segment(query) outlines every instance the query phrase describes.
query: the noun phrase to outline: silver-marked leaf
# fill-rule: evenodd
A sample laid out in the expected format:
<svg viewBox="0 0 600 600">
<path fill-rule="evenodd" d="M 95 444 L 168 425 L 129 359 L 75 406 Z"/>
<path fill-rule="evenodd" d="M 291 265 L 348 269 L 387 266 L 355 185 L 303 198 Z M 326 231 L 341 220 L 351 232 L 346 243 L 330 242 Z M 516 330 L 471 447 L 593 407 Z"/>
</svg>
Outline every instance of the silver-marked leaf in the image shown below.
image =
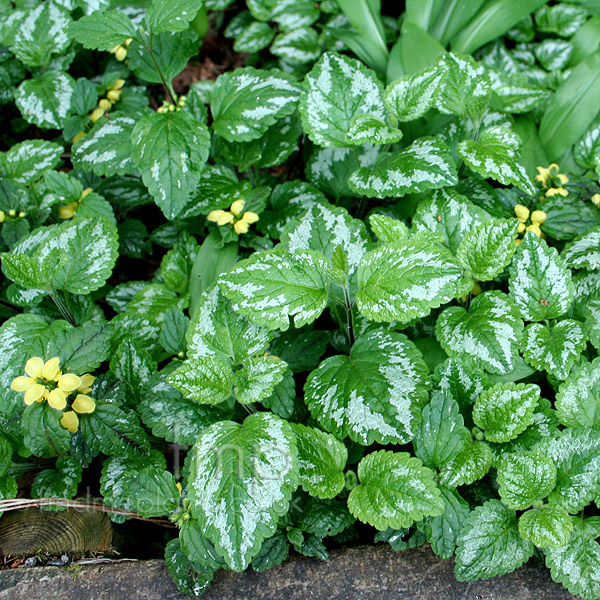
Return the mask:
<svg viewBox="0 0 600 600">
<path fill-rule="evenodd" d="M 541 32 L 548 33 L 553 33 L 563 37 L 569 37 L 576 33 L 581 26 L 585 23 L 588 17 L 588 10 L 583 6 L 578 6 L 574 3 L 568 3 L 564 2 L 553 6 L 544 6 L 536 11 L 535 15 L 536 29 Z"/>
<path fill-rule="evenodd" d="M 570 242 L 566 244 L 561 254 L 561 257 L 567 266 L 573 269 L 581 269 L 596 270 L 600 269 L 600 226 L 593 229 L 577 237 Z"/>
<path fill-rule="evenodd" d="M 53 55 L 63 53 L 67 48 L 70 41 L 66 31 L 70 21 L 69 13 L 56 2 L 46 2 L 31 8 L 27 8 L 25 18 L 16 29 L 10 49 L 20 61 L 29 68 L 42 67 L 48 65 Z"/>
<path fill-rule="evenodd" d="M 358 269 L 358 279 L 359 289 L 356 300 L 359 311 L 370 320 L 378 322 L 394 321 L 407 322 L 414 318 L 428 315 L 432 310 L 449 301 L 457 295 L 462 277 L 461 271 L 450 252 L 427 240 L 406 238 L 393 245 L 380 246 L 364 255 Z"/>
<path fill-rule="evenodd" d="M 267 48 L 272 42 L 276 32 L 268 23 L 254 20 L 250 20 L 248 24 L 242 28 L 240 32 L 235 35 L 234 48 L 235 52 L 247 52 L 254 53 Z"/>
<path fill-rule="evenodd" d="M 550 458 L 538 451 L 509 454 L 505 455 L 498 466 L 497 477 L 499 488 L 499 494 L 503 502 L 507 507 L 520 510 L 530 507 L 534 502 L 544 499 L 554 488 L 556 481 L 556 467 Z"/>
<path fill-rule="evenodd" d="M 487 213 L 453 189 L 449 188 L 435 191 L 430 198 L 421 200 L 412 219 L 412 227 L 417 231 L 430 231 L 442 236 L 444 245 L 455 254 L 464 236 L 476 226 L 485 222 L 488 218 Z"/>
<path fill-rule="evenodd" d="M 406 452 L 394 452 L 381 450 L 370 454 L 361 460 L 358 467 L 359 485 L 352 490 L 348 498 L 349 511 L 362 522 L 368 523 L 381 531 L 388 528 L 399 529 L 407 527 L 427 516 L 440 516 L 444 512 L 445 502 L 434 480 L 434 472 L 424 466 L 419 459 L 412 457 Z"/>
<path fill-rule="evenodd" d="M 349 185 L 357 194 L 376 198 L 397 197 L 412 193 L 455 185 L 458 181 L 456 168 L 450 148 L 438 138 L 428 137 L 423 137 L 418 139 L 403 151 L 399 152 L 381 154 L 372 166 L 359 168 L 349 179 Z"/>
<path fill-rule="evenodd" d="M 449 356 L 470 360 L 473 364 L 490 372 L 503 375 L 509 373 L 514 369 L 518 355 L 518 344 L 523 328 L 523 323 L 516 307 L 508 296 L 499 291 L 489 291 L 477 296 L 471 303 L 468 313 L 464 308 L 455 306 L 445 309 L 438 318 L 436 326 L 436 336 L 441 345 Z"/>
<path fill-rule="evenodd" d="M 312 27 L 300 27 L 279 33 L 270 48 L 272 54 L 293 64 L 300 64 L 311 63 L 317 59 L 321 54 L 322 49 L 319 43 L 319 39 L 318 32 Z"/>
<path fill-rule="evenodd" d="M 600 298 L 596 299 L 589 299 L 583 307 L 584 318 L 585 320 L 583 326 L 587 337 L 590 342 L 597 350 L 600 349 Z"/>
<path fill-rule="evenodd" d="M 505 267 L 509 264 L 516 249 L 514 242 L 517 236 L 518 221 L 514 219 L 491 219 L 482 224 L 476 226 L 465 235 L 457 251 L 457 258 L 460 265 L 472 274 L 474 279 L 480 281 L 489 281 L 501 274 Z"/>
<path fill-rule="evenodd" d="M 534 45 L 533 50 L 535 56 L 544 69 L 551 71 L 565 69 L 569 63 L 573 52 L 573 44 L 569 41 L 563 40 L 559 40 L 555 38 L 550 38 L 544 40 L 539 43 Z"/>
<path fill-rule="evenodd" d="M 596 497 L 600 478 L 600 432 L 591 429 L 575 428 L 568 428 L 551 438 L 545 438 L 536 446 L 540 451 L 552 458 L 557 468 L 557 477 L 556 486 L 549 496 L 549 502 L 563 506 L 569 513 L 574 514 L 582 510 Z"/>
<path fill-rule="evenodd" d="M 353 145 L 360 145 L 369 143 L 381 145 L 382 144 L 389 144 L 397 142 L 402 136 L 402 132 L 398 129 L 390 126 L 380 118 L 369 115 L 362 115 L 353 119 L 348 132 L 348 140 Z"/>
<path fill-rule="evenodd" d="M 181 392 L 184 397 L 194 400 L 201 404 L 215 405 L 225 401 L 231 396 L 234 380 L 234 374 L 231 365 L 220 358 L 214 357 L 207 357 L 200 359 L 188 359 L 167 377 L 167 382 Z"/>
<path fill-rule="evenodd" d="M 75 83 L 71 76 L 65 73 L 54 71 L 49 71 L 37 79 L 26 79 L 17 89 L 15 93 L 15 102 L 23 117 L 28 122 L 34 124 L 43 129 L 62 129 L 70 109 Z"/>
<path fill-rule="evenodd" d="M 346 464 L 348 453 L 345 445 L 333 436 L 318 429 L 300 424 L 290 423 L 296 436 L 298 450 L 299 472 L 299 483 L 306 492 L 316 497 L 325 499 L 333 498 L 342 491 L 345 485 L 344 468 Z"/>
<path fill-rule="evenodd" d="M 136 122 L 135 118 L 116 113 L 111 115 L 109 119 L 101 119 L 83 139 L 73 147 L 72 160 L 74 165 L 85 171 L 91 171 L 97 175 L 103 176 L 132 174 L 136 172 L 132 157 L 132 151 L 131 136 Z"/>
<path fill-rule="evenodd" d="M 561 548 L 569 542 L 573 528 L 573 524 L 572 519 L 564 508 L 558 505 L 547 504 L 535 509 L 530 510 L 523 514 L 519 518 L 519 532 L 522 538 L 531 541 L 537 548 Z"/>
<path fill-rule="evenodd" d="M 281 382 L 287 369 L 287 364 L 276 356 L 254 356 L 247 359 L 244 363 L 244 368 L 235 372 L 233 381 L 234 383 L 234 393 L 238 401 L 243 404 L 247 404 L 259 402 L 270 397 L 278 384 Z"/>
<path fill-rule="evenodd" d="M 152 113 L 142 118 L 135 126 L 132 133 L 132 157 L 142 176 L 144 182 L 157 203 L 167 218 L 172 219 L 187 206 L 200 178 L 200 174 L 209 154 L 210 138 L 206 125 L 193 117 L 185 110 L 165 113 Z"/>
<path fill-rule="evenodd" d="M 105 12 L 96 11 L 89 15 L 83 17 L 76 22 L 69 25 L 68 33 L 70 37 L 82 44 L 84 48 L 108 51 L 121 44 L 128 38 L 133 38 L 136 34 L 136 29 L 128 16 L 122 12 L 115 10 L 110 10 Z"/>
<path fill-rule="evenodd" d="M 188 29 L 190 21 L 193 21 L 198 11 L 203 7 L 204 0 L 153 0 L 150 7 L 147 11 L 146 18 L 149 28 L 152 33 L 156 33 L 166 31 L 180 32 Z"/>
<path fill-rule="evenodd" d="M 519 162 L 519 156 L 520 140 L 509 128 L 501 126 L 493 126 L 482 133 L 478 140 L 466 140 L 459 143 L 457 150 L 458 154 L 472 170 L 485 178 L 491 178 L 505 185 L 514 185 L 523 189 L 526 193 L 531 194 L 535 193 L 535 188 L 525 169 Z"/>
<path fill-rule="evenodd" d="M 210 106 L 213 117 L 213 128 L 216 133 L 231 142 L 251 141 L 260 137 L 279 119 L 292 113 L 296 108 L 301 89 L 293 76 L 275 69 L 268 71 L 246 67 L 221 75 L 213 87 Z"/>
<path fill-rule="evenodd" d="M 440 483 L 446 486 L 453 487 L 468 485 L 484 477 L 488 472 L 491 467 L 493 458 L 491 449 L 487 443 L 479 441 L 471 441 L 447 464 L 440 471 Z"/>
<path fill-rule="evenodd" d="M 219 357 L 230 361 L 234 364 L 241 364 L 248 358 L 266 351 L 274 334 L 264 327 L 251 323 L 246 317 L 232 310 L 229 301 L 221 294 L 218 286 L 214 286 L 202 295 L 196 309 L 195 315 L 190 323 L 186 336 L 187 342 L 187 354 L 189 358 Z"/>
<path fill-rule="evenodd" d="M 553 580 L 560 583 L 570 592 L 587 599 L 592 599 L 600 596 L 600 545 L 596 540 L 598 533 L 597 517 L 584 518 L 578 516 L 572 518 L 572 533 L 568 542 L 565 546 L 558 548 L 545 548 L 546 564 L 550 570 Z"/>
<path fill-rule="evenodd" d="M 384 120 L 386 116 L 383 101 L 383 87 L 374 72 L 369 70 L 358 60 L 329 52 L 323 54 L 306 77 L 300 101 L 300 113 L 304 130 L 315 144 L 324 147 L 345 147 L 353 144 L 348 134 L 353 119 L 366 115 Z"/>
<path fill-rule="evenodd" d="M 329 297 L 328 291 L 331 275 L 331 269 L 326 259 L 319 253 L 309 250 L 298 251 L 293 253 L 282 249 L 277 249 L 272 251 L 256 252 L 249 258 L 241 261 L 231 270 L 218 280 L 222 293 L 231 300 L 233 309 L 240 312 L 254 323 L 272 329 L 288 330 L 292 316 L 295 326 L 300 327 L 314 321 L 326 307 Z"/>
<path fill-rule="evenodd" d="M 582 325 L 577 321 L 568 319 L 555 324 L 550 328 L 540 323 L 533 323 L 526 327 L 521 344 L 524 360 L 539 371 L 544 370 L 560 380 L 565 380 L 571 368 L 586 346 L 586 339 Z"/>
<path fill-rule="evenodd" d="M 244 570 L 259 551 L 263 541 L 275 533 L 278 518 L 287 512 L 291 495 L 298 485 L 298 463 L 295 436 L 289 424 L 269 413 L 263 412 L 248 416 L 242 425 L 229 421 L 222 421 L 211 426 L 202 434 L 193 448 L 189 480 L 189 495 L 191 511 L 204 535 L 209 538 L 230 569 L 238 571 Z"/>
<path fill-rule="evenodd" d="M 369 445 L 376 441 L 380 443 L 407 443 L 414 435 L 414 425 L 427 398 L 427 390 L 429 386 L 428 369 L 419 351 L 404 335 L 375 329 L 360 336 L 353 345 L 349 356 L 338 355 L 326 359 L 309 376 L 305 385 L 305 398 L 312 415 L 327 430 L 341 439 L 347 436 L 360 444 Z"/>
<path fill-rule="evenodd" d="M 385 215 L 372 213 L 369 217 L 369 223 L 373 232 L 377 237 L 379 242 L 383 244 L 394 244 L 407 238 L 409 234 L 408 227 L 401 221 Z"/>
<path fill-rule="evenodd" d="M 600 430 L 600 404 L 597 400 L 600 396 L 600 358 L 596 358 L 591 363 L 585 362 L 572 371 L 560 386 L 556 398 L 557 416 L 562 424 L 569 427 L 582 427 Z"/>
<path fill-rule="evenodd" d="M 577 143 L 573 147 L 573 156 L 577 164 L 583 168 L 594 169 L 597 165 L 595 158 L 600 156 L 600 120 L 596 119 Z"/>
<path fill-rule="evenodd" d="M 460 533 L 457 544 L 455 572 L 458 581 L 467 581 L 487 578 L 508 573 L 519 567 L 531 557 L 534 551 L 534 545 L 530 542 L 520 538 L 517 519 L 515 511 L 505 507 L 499 500 L 489 500 L 484 504 L 474 509 L 466 520 Z"/>
<path fill-rule="evenodd" d="M 435 104 L 435 98 L 443 73 L 439 68 L 433 67 L 419 72 L 413 75 L 402 77 L 392 82 L 385 90 L 385 105 L 389 112 L 400 122 L 412 121 L 421 117 Z"/>
<path fill-rule="evenodd" d="M 517 249 L 510 271 L 509 286 L 510 296 L 517 306 L 524 319 L 531 321 L 539 321 L 559 317 L 567 311 L 573 301 L 574 289 L 571 273 L 565 266 L 556 249 L 549 246 L 532 232 L 528 232 Z"/>
<path fill-rule="evenodd" d="M 13 146 L 4 153 L 0 154 L 0 173 L 18 183 L 27 184 L 37 180 L 48 171 L 58 166 L 60 162 L 63 149 L 60 145 L 44 140 L 27 140 Z"/>
<path fill-rule="evenodd" d="M 499 383 L 485 390 L 476 401 L 473 408 L 473 419 L 476 425 L 485 431 L 486 440 L 493 442 L 506 442 L 513 439 L 525 430 L 533 421 L 533 415 L 540 397 L 540 389 L 537 385 L 529 384 Z"/>
<path fill-rule="evenodd" d="M 336 248 L 341 247 L 347 261 L 350 275 L 355 271 L 366 251 L 369 240 L 367 232 L 363 222 L 357 219 L 352 218 L 344 208 L 325 204 L 314 204 L 306 213 L 291 221 L 286 227 L 281 237 L 281 246 L 292 252 L 308 249 L 320 252 L 331 261 Z"/>
</svg>

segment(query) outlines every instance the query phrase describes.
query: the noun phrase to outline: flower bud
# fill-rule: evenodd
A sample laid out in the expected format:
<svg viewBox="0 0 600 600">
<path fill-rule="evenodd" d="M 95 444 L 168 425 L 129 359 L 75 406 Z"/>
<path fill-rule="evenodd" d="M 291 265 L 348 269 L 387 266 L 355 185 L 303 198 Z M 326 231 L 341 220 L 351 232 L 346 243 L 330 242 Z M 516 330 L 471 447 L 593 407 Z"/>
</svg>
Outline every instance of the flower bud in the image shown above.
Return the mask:
<svg viewBox="0 0 600 600">
<path fill-rule="evenodd" d="M 115 53 L 115 58 L 119 61 L 124 61 L 126 57 L 127 53 L 127 48 L 121 45 Z"/>
<path fill-rule="evenodd" d="M 105 111 L 101 108 L 97 108 L 91 113 L 90 118 L 93 123 L 95 123 L 104 115 Z"/>
<path fill-rule="evenodd" d="M 107 99 L 101 99 L 98 104 L 98 107 L 104 110 L 105 111 L 109 111 L 111 108 L 111 102 Z"/>
</svg>

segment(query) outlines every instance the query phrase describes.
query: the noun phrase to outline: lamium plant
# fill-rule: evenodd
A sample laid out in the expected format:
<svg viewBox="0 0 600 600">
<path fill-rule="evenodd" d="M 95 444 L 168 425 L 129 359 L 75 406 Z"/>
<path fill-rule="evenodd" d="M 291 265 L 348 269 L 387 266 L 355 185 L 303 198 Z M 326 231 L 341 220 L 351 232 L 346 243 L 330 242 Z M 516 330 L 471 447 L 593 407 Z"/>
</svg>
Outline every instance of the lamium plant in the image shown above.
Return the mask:
<svg viewBox="0 0 600 600">
<path fill-rule="evenodd" d="M 0 1 L 0 102 L 3 106 L 0 163 L 0 512 L 18 495 L 68 501 L 96 488 L 113 520 L 168 518 L 172 526 L 164 557 L 178 588 L 195 597 L 203 593 L 218 569 L 262 571 L 283 561 L 291 551 L 325 560 L 331 547 L 383 541 L 397 551 L 427 543 L 437 556 L 455 559 L 456 578 L 467 581 L 507 574 L 534 557 L 545 562 L 554 580 L 585 599 L 600 598 L 600 79 L 600 6 L 593 0 L 551 3 L 541 0 L 474 2 L 408 1 L 401 15 L 394 3 L 296 0 L 158 0 L 135 2 L 99 0 Z M 225 63 L 205 60 L 216 40 L 228 53 Z M 166 458 L 174 444 L 186 457 L 177 469 Z"/>
</svg>

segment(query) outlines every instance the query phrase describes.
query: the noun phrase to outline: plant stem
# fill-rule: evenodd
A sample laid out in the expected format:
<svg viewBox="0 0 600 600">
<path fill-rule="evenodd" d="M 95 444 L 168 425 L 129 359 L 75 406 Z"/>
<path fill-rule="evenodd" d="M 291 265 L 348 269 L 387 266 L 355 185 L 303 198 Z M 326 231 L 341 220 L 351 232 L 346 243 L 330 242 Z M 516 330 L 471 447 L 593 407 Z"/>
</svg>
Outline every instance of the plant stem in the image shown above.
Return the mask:
<svg viewBox="0 0 600 600">
<path fill-rule="evenodd" d="M 157 61 L 154 53 L 151 46 L 152 40 L 152 35 L 151 33 L 149 39 L 144 39 L 144 48 L 148 51 L 159 76 L 167 94 L 170 98 L 171 102 L 176 105 L 178 104 L 178 98 L 173 88 L 172 83 L 168 81 L 159 65 Z"/>
<path fill-rule="evenodd" d="M 62 316 L 72 325 L 76 327 L 77 326 L 77 322 L 73 314 L 68 308 L 63 300 L 60 296 L 58 290 L 54 290 L 49 294 Z"/>
</svg>

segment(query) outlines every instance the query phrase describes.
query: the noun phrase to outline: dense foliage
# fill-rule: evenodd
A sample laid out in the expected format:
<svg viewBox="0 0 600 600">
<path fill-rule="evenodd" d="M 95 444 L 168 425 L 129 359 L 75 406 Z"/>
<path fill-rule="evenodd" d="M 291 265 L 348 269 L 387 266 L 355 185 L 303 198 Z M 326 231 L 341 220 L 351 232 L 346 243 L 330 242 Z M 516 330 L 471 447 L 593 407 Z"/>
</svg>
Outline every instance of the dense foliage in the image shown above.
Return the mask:
<svg viewBox="0 0 600 600">
<path fill-rule="evenodd" d="M 166 560 L 177 585 L 192 596 L 202 593 L 218 568 L 261 571 L 284 560 L 290 550 L 326 559 L 329 547 L 365 539 L 388 542 L 397 550 L 429 542 L 436 555 L 456 558 L 456 577 L 463 581 L 505 574 L 536 555 L 545 561 L 554 579 L 584 598 L 600 598 L 600 257 L 600 3 L 596 0 L 549 3 L 545 0 L 407 0 L 403 13 L 373 0 L 159 0 L 115 3 L 108 0 L 0 0 L 0 94 L 3 149 L 0 155 L 0 240 L 3 278 L 0 285 L 0 498 L 15 498 L 22 472 L 34 473 L 31 498 L 75 498 L 86 482 L 110 506 L 173 521 L 180 533 L 166 545 Z M 201 64 L 209 37 L 228 50 L 224 73 Z M 164 458 L 173 445 L 187 456 L 177 471 Z"/>
</svg>

